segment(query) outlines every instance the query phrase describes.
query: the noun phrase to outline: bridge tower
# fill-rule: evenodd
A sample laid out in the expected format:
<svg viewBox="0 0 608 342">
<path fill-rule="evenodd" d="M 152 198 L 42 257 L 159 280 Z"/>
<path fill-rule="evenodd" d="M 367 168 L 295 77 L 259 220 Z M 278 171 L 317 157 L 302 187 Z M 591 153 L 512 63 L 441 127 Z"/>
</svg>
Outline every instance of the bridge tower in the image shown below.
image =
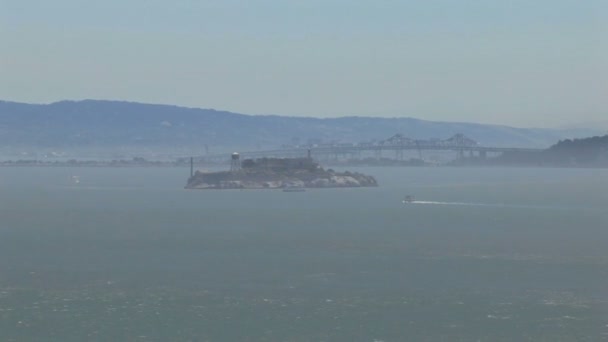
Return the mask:
<svg viewBox="0 0 608 342">
<path fill-rule="evenodd" d="M 231 154 L 231 162 L 230 171 L 233 172 L 237 172 L 241 170 L 241 164 L 240 157 L 239 153 L 235 152 Z"/>
<path fill-rule="evenodd" d="M 418 154 L 420 160 L 423 160 L 422 151 L 420 146 L 420 142 L 419 140 L 415 140 L 415 143 Z"/>
<path fill-rule="evenodd" d="M 378 148 L 374 149 L 374 157 L 376 160 L 380 160 L 382 157 L 382 150 L 381 148 Z"/>
<path fill-rule="evenodd" d="M 194 173 L 194 167 L 193 163 L 194 165 L 193 157 L 190 157 L 190 177 L 193 177 Z"/>
<path fill-rule="evenodd" d="M 395 150 L 396 155 L 396 159 L 400 161 L 402 161 L 404 158 L 404 153 L 403 148 L 404 147 L 400 146 Z"/>
</svg>

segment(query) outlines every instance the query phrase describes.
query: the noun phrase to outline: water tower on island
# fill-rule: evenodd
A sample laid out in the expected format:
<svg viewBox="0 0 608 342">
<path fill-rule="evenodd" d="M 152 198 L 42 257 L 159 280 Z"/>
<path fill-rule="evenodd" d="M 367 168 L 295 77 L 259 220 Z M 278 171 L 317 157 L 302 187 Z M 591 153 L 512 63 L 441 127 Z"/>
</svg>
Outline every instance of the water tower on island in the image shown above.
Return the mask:
<svg viewBox="0 0 608 342">
<path fill-rule="evenodd" d="M 231 162 L 230 171 L 233 172 L 237 172 L 241 170 L 241 164 L 240 157 L 239 153 L 235 152 L 231 154 Z"/>
</svg>

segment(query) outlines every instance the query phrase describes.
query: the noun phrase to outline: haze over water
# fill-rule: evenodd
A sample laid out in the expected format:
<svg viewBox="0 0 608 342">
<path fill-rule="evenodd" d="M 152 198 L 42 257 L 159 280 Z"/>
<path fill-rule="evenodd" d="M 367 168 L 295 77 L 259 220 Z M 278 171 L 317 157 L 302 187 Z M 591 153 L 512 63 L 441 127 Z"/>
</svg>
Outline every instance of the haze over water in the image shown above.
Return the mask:
<svg viewBox="0 0 608 342">
<path fill-rule="evenodd" d="M 183 191 L 188 170 L 176 168 L 1 168 L 0 181 L 0 341 L 398 341 L 540 341 L 596 341 L 608 339 L 608 171 L 595 169 L 553 169 L 369 168 L 360 170 L 377 177 L 381 187 L 365 189 L 318 189 L 296 194 L 277 191 Z M 418 203 L 402 204 L 405 195 L 415 195 Z M 79 175 L 80 183 L 73 183 L 72 176 Z"/>
</svg>

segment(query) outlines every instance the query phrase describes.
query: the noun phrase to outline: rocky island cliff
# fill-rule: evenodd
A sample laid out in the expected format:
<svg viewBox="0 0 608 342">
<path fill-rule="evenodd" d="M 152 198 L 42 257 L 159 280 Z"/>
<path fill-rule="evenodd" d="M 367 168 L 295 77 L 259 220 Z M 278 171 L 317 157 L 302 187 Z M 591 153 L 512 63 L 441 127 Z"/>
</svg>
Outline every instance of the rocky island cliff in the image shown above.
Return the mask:
<svg viewBox="0 0 608 342">
<path fill-rule="evenodd" d="M 336 172 L 330 169 L 326 170 L 309 158 L 264 158 L 255 160 L 249 159 L 245 160 L 233 167 L 231 171 L 211 172 L 196 171 L 188 180 L 186 189 L 275 189 L 289 187 L 322 188 L 369 187 L 377 187 L 377 182 L 374 177 L 354 172 Z"/>
</svg>

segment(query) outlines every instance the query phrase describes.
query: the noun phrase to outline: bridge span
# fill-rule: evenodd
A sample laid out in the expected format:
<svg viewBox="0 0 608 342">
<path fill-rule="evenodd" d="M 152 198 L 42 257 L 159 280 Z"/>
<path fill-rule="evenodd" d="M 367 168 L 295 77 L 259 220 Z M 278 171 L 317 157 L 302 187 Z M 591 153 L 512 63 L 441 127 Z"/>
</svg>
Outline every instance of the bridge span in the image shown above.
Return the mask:
<svg viewBox="0 0 608 342">
<path fill-rule="evenodd" d="M 467 155 L 485 159 L 489 154 L 499 154 L 507 152 L 539 152 L 544 150 L 535 148 L 503 147 L 483 146 L 461 134 L 457 134 L 446 140 L 414 140 L 398 134 L 385 140 L 368 143 L 344 144 L 327 144 L 295 146 L 286 146 L 277 149 L 257 151 L 238 151 L 242 158 L 285 157 L 304 157 L 309 155 L 317 159 L 355 159 L 364 156 L 375 158 L 385 157 L 386 152 L 390 153 L 394 159 L 403 160 L 406 151 L 416 151 L 421 160 L 423 151 L 454 151 L 456 159 L 463 158 Z M 231 158 L 227 153 L 195 157 L 202 161 L 220 162 Z"/>
<path fill-rule="evenodd" d="M 396 159 L 402 159 L 401 155 L 403 151 L 453 151 L 457 153 L 457 157 L 464 157 L 467 153 L 470 155 L 476 153 L 479 157 L 484 158 L 490 153 L 519 152 L 539 152 L 543 149 L 525 148 L 493 147 L 475 146 L 454 146 L 450 147 L 444 146 L 390 146 L 355 146 L 349 147 L 345 146 L 327 147 L 295 148 L 266 150 L 260 151 L 249 151 L 239 152 L 241 158 L 249 158 L 280 157 L 284 158 L 293 157 L 304 157 L 310 154 L 314 158 L 350 156 L 359 156 L 364 152 L 372 152 L 377 156 L 382 155 L 382 152 L 387 151 L 395 152 Z M 229 160 L 230 154 L 217 154 L 199 157 L 197 157 L 203 160 L 215 161 L 224 160 Z"/>
</svg>

